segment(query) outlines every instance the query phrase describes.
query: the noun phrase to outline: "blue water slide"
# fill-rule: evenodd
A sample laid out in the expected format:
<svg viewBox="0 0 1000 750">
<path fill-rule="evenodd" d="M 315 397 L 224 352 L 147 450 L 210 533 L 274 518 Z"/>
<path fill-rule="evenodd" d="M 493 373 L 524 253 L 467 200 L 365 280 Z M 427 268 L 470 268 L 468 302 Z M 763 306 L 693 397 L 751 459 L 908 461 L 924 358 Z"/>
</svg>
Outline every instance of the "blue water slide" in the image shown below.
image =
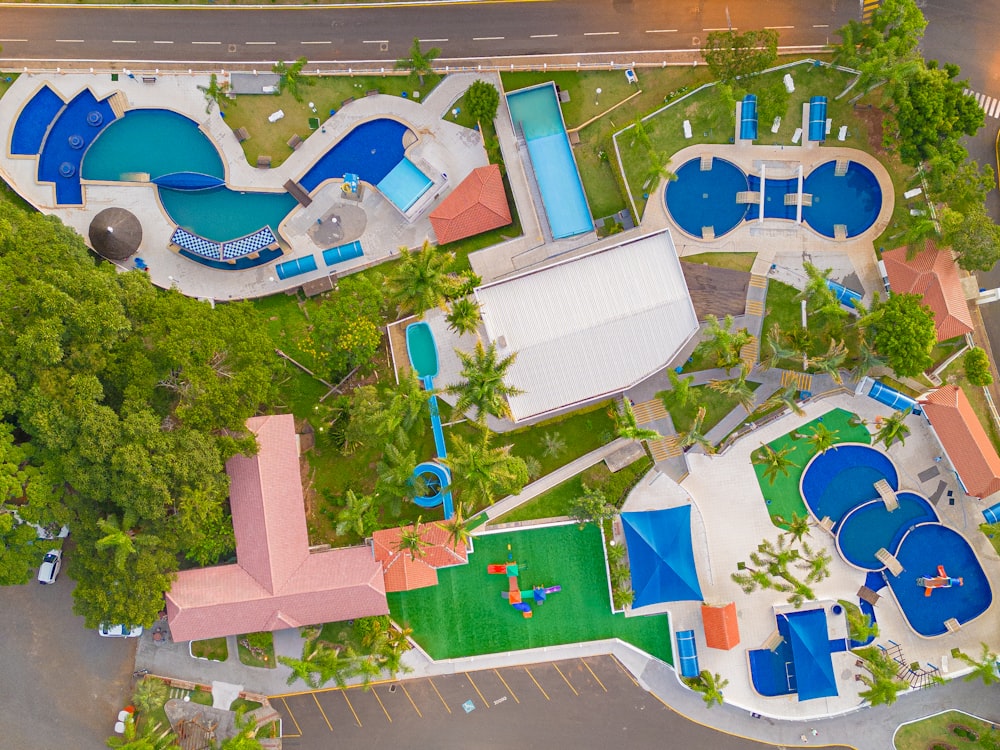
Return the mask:
<svg viewBox="0 0 1000 750">
<path fill-rule="evenodd" d="M 814 96 L 810 99 L 809 110 L 809 123 L 808 136 L 809 140 L 816 142 L 825 142 L 826 134 L 827 104 L 827 98 L 824 96 Z"/>
<path fill-rule="evenodd" d="M 909 409 L 914 413 L 921 413 L 918 402 L 914 399 L 885 384 L 875 380 L 867 395 L 877 401 L 889 406 L 895 410 L 902 411 Z"/>
<path fill-rule="evenodd" d="M 862 298 L 861 294 L 835 281 L 827 279 L 827 286 L 836 296 L 839 303 L 851 309 L 855 309 L 854 301 L 860 302 Z"/>
<path fill-rule="evenodd" d="M 359 240 L 356 241 L 343 245 L 324 250 L 322 254 L 326 266 L 332 266 L 336 264 L 360 257 L 364 254 Z"/>
<path fill-rule="evenodd" d="M 277 265 L 275 270 L 280 279 L 285 279 L 289 278 L 318 269 L 315 257 L 311 255 L 305 257 L 287 261 Z"/>
<path fill-rule="evenodd" d="M 1000 503 L 998 503 L 984 510 L 983 513 L 986 523 L 991 524 L 1000 523 Z"/>
<path fill-rule="evenodd" d="M 742 108 L 740 130 L 740 138 L 743 140 L 757 140 L 758 134 L 757 97 L 752 94 L 747 94 L 744 98 L 742 104 Z"/>
<path fill-rule="evenodd" d="M 700 672 L 695 639 L 695 635 L 693 630 L 685 630 L 676 632 L 677 648 L 681 675 L 686 678 L 695 678 L 699 676 Z"/>
</svg>

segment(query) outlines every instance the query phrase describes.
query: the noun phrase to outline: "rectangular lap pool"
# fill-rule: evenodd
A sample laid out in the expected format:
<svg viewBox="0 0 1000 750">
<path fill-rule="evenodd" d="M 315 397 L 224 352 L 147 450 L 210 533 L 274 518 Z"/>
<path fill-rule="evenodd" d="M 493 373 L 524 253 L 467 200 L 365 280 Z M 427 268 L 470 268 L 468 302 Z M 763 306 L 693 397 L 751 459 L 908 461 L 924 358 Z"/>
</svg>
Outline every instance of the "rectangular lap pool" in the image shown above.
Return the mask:
<svg viewBox="0 0 1000 750">
<path fill-rule="evenodd" d="M 408 158 L 403 157 L 397 165 L 377 184 L 377 188 L 395 205 L 404 213 L 413 206 L 416 202 L 432 186 L 432 181 L 415 165 Z"/>
<path fill-rule="evenodd" d="M 529 155 L 553 238 L 557 239 L 576 235 L 593 230 L 593 221 L 566 131 L 553 82 L 507 94 L 507 100 L 516 135 L 525 139 Z"/>
</svg>

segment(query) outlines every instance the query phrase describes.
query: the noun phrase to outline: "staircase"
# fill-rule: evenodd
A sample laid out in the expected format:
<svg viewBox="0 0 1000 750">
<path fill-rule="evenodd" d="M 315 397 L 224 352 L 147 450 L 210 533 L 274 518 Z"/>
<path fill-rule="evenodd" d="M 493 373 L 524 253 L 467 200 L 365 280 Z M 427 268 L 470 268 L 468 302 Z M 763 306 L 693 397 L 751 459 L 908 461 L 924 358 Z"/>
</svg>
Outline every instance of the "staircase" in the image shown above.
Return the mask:
<svg viewBox="0 0 1000 750">
<path fill-rule="evenodd" d="M 124 93 L 120 91 L 116 91 L 107 100 L 116 118 L 121 118 L 130 107 L 129 101 Z"/>
<path fill-rule="evenodd" d="M 741 348 L 740 355 L 741 362 L 748 370 L 754 368 L 759 356 L 760 343 L 758 337 L 754 337 L 748 343 Z M 750 304 L 748 301 L 748 309 Z"/>
<path fill-rule="evenodd" d="M 780 386 L 785 387 L 793 386 L 796 390 L 803 391 L 807 391 L 811 392 L 812 388 L 812 374 L 783 370 L 781 374 L 780 381 Z"/>
<path fill-rule="evenodd" d="M 766 276 L 756 274 L 752 274 L 748 285 L 753 288 L 766 288 L 768 281 Z"/>
<path fill-rule="evenodd" d="M 840 177 L 846 176 L 850 162 L 850 159 L 837 159 L 835 166 L 835 176 Z"/>
<path fill-rule="evenodd" d="M 647 425 L 666 417 L 667 413 L 662 401 L 658 399 L 651 400 L 636 404 L 632 408 L 638 425 Z"/>
<path fill-rule="evenodd" d="M 714 157 L 711 155 L 702 155 L 700 162 L 700 171 L 711 171 Z"/>
<path fill-rule="evenodd" d="M 736 195 L 736 203 L 741 204 L 760 204 L 761 200 L 761 193 L 758 191 L 739 191 Z"/>
<path fill-rule="evenodd" d="M 702 240 L 714 240 L 715 238 L 714 226 L 709 226 L 707 227 L 702 227 Z"/>
<path fill-rule="evenodd" d="M 670 435 L 654 441 L 647 442 L 648 448 L 655 464 L 662 461 L 680 456 L 683 451 L 679 446 L 679 442 L 676 435 Z"/>
<path fill-rule="evenodd" d="M 843 224 L 834 224 L 834 238 L 837 240 L 847 240 L 847 226 Z"/>
</svg>

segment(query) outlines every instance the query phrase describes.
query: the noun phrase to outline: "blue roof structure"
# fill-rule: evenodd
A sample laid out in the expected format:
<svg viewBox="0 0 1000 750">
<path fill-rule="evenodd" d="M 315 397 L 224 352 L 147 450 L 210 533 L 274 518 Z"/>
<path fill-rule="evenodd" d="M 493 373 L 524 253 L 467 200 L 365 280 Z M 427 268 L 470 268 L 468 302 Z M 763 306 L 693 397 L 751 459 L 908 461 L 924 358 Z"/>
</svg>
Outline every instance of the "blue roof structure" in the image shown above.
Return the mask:
<svg viewBox="0 0 1000 750">
<path fill-rule="evenodd" d="M 793 657 L 797 691 L 799 701 L 839 695 L 832 662 L 825 610 L 817 609 L 808 611 L 789 613 L 781 616 L 786 617 Z"/>
<path fill-rule="evenodd" d="M 654 604 L 677 601 L 699 601 L 703 599 L 693 556 L 690 528 L 690 505 L 664 510 L 621 514 L 630 563 L 632 587 L 635 595 L 632 606 L 636 608 Z"/>
</svg>

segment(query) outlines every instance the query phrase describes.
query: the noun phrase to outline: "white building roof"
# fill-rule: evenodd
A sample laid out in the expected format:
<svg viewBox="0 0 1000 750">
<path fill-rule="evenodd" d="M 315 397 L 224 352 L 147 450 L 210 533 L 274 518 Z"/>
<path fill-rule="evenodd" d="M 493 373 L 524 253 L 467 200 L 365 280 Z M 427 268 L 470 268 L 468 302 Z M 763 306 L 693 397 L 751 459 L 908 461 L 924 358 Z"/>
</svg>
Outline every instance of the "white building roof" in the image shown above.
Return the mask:
<svg viewBox="0 0 1000 750">
<path fill-rule="evenodd" d="M 508 372 L 507 383 L 525 392 L 509 399 L 514 418 L 518 421 L 624 390 L 666 365 L 699 327 L 671 236 L 665 231 L 476 289 L 486 334 L 502 356 L 517 351 L 517 359 Z"/>
</svg>

